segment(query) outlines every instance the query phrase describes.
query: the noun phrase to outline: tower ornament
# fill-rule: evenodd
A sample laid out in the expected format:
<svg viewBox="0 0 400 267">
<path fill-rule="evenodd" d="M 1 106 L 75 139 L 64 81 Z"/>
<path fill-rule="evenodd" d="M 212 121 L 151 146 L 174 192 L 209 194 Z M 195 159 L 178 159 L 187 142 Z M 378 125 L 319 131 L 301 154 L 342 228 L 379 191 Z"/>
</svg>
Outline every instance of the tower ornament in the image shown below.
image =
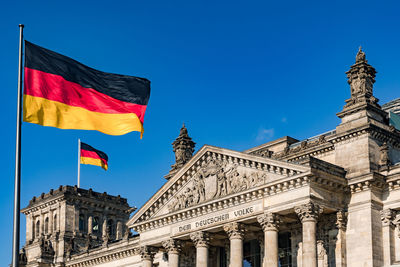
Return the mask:
<svg viewBox="0 0 400 267">
<path fill-rule="evenodd" d="M 175 153 L 175 164 L 172 164 L 170 172 L 164 177 L 168 180 L 169 179 L 181 168 L 192 158 L 194 150 L 195 144 L 196 143 L 192 141 L 191 137 L 189 137 L 187 129 L 184 123 L 182 127 L 180 130 L 180 134 L 172 144 L 173 148 L 173 152 Z"/>
<path fill-rule="evenodd" d="M 372 66 L 367 63 L 365 52 L 363 52 L 361 46 L 356 56 L 356 60 L 355 64 L 351 66 L 349 71 L 346 72 L 348 80 L 351 90 L 351 98 L 346 101 L 345 109 L 346 108 L 358 103 L 367 103 L 377 105 L 378 99 L 373 96 L 373 85 L 375 82 L 375 78 L 376 70 Z"/>
</svg>

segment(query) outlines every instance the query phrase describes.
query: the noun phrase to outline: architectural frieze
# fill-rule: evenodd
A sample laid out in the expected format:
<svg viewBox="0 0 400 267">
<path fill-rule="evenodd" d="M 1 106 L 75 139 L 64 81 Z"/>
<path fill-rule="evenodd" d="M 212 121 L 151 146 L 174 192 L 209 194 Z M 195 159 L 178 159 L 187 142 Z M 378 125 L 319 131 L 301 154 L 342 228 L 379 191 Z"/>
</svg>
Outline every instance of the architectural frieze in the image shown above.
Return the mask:
<svg viewBox="0 0 400 267">
<path fill-rule="evenodd" d="M 327 177 L 318 177 L 308 174 L 300 174 L 296 176 L 269 183 L 270 184 L 265 185 L 232 195 L 228 196 L 188 208 L 183 210 L 179 210 L 173 213 L 148 220 L 144 222 L 135 224 L 132 228 L 139 233 L 145 231 L 158 228 L 188 219 L 197 217 L 217 211 L 223 210 L 227 208 L 239 205 L 244 203 L 248 203 L 264 197 L 270 196 L 305 186 L 309 186 L 310 182 L 320 185 L 324 187 L 328 187 L 332 190 L 340 192 L 347 190 L 347 184 L 343 181 L 336 181 L 336 179 L 330 179 Z"/>
<path fill-rule="evenodd" d="M 285 176 L 294 176 L 307 170 L 302 166 L 295 166 L 292 164 L 271 160 L 264 162 L 267 159 L 238 152 L 228 151 L 238 155 L 229 155 L 221 153 L 219 148 L 207 147 L 201 150 L 209 150 L 202 153 L 200 151 L 190 160 L 188 168 L 183 167 L 175 176 L 176 178 L 171 178 L 160 195 L 155 200 L 150 207 L 137 217 L 135 221 L 140 222 L 147 220 L 154 216 L 163 207 L 168 204 L 172 210 L 176 210 L 190 206 L 188 203 L 194 205 L 210 198 L 212 194 L 224 196 L 242 190 L 247 189 L 252 185 L 257 185 L 258 182 L 265 179 L 265 175 L 271 174 Z M 218 173 L 220 179 L 219 190 L 213 192 L 203 193 L 201 179 L 206 179 L 211 176 L 215 180 Z M 186 192 L 181 192 L 182 195 L 186 194 L 188 197 L 182 197 L 173 203 L 169 201 L 184 187 L 188 187 L 189 183 L 192 188 L 186 189 Z M 258 173 L 244 179 L 243 173 L 239 173 L 238 169 L 248 169 L 249 173 L 252 170 Z M 231 176 L 236 182 L 230 183 L 221 180 L 221 172 Z M 195 188 L 198 193 L 193 194 L 193 179 L 196 184 Z M 241 158 L 240 156 L 252 157 L 252 159 Z"/>
</svg>

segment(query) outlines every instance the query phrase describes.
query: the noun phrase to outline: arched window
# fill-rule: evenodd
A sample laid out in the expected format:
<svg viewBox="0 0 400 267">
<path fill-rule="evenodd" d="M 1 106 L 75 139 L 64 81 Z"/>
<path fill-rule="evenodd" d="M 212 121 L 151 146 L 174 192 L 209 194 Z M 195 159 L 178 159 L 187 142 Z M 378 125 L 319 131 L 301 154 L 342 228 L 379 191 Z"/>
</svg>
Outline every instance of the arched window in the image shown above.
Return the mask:
<svg viewBox="0 0 400 267">
<path fill-rule="evenodd" d="M 99 219 L 98 217 L 94 217 L 93 219 L 92 226 L 92 232 L 95 233 L 99 233 Z"/>
<path fill-rule="evenodd" d="M 40 230 L 40 222 L 39 219 L 36 223 L 35 236 L 35 238 L 39 238 Z"/>
<path fill-rule="evenodd" d="M 54 215 L 53 224 L 53 231 L 56 232 L 57 230 L 57 214 Z"/>
<path fill-rule="evenodd" d="M 50 218 L 46 217 L 44 226 L 44 230 L 45 234 L 48 234 L 49 232 L 49 219 Z"/>
<path fill-rule="evenodd" d="M 110 237 L 114 236 L 115 234 L 114 223 L 112 219 L 109 219 L 107 222 L 107 230 Z"/>
<path fill-rule="evenodd" d="M 79 217 L 79 231 L 84 232 L 85 230 L 85 216 L 82 214 L 80 214 Z"/>
</svg>

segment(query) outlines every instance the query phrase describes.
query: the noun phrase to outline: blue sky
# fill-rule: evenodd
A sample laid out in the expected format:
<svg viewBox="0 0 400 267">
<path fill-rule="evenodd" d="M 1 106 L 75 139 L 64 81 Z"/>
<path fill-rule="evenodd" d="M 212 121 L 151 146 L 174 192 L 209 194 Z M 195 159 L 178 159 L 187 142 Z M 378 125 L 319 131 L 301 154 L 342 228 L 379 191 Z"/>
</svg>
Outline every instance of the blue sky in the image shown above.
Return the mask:
<svg viewBox="0 0 400 267">
<path fill-rule="evenodd" d="M 137 132 L 117 137 L 89 131 L 62 130 L 24 123 L 22 129 L 22 208 L 33 196 L 65 184 L 76 185 L 77 138 L 109 154 L 109 172 L 94 166 L 81 166 L 82 187 L 127 197 L 131 205 L 140 207 L 165 181 L 163 177 L 169 170 L 174 159 L 171 143 L 177 136 L 182 123 L 186 124 L 190 135 L 197 144 L 196 150 L 207 144 L 238 150 L 243 150 L 286 135 L 301 139 L 334 129 L 339 122 L 335 114 L 340 111 L 350 93 L 345 73 L 353 63 L 359 45 L 363 46 L 370 64 L 378 70 L 375 86 L 375 95 L 383 103 L 400 96 L 400 21 L 398 15 L 400 4 L 395 1 L 346 1 L 92 1 L 7 1 L 0 4 L 0 70 L 2 98 L 0 109 L 2 115 L 1 148 L 0 212 L 2 219 L 0 233 L 3 239 L 0 245 L 0 266 L 11 263 L 12 218 L 18 45 L 18 23 L 25 23 L 25 36 L 27 40 L 76 59 L 89 66 L 104 71 L 146 77 L 152 81 L 152 91 L 145 119 L 145 133 L 141 141 Z M 21 228 L 21 245 L 25 242 L 25 220 L 22 215 Z"/>
</svg>

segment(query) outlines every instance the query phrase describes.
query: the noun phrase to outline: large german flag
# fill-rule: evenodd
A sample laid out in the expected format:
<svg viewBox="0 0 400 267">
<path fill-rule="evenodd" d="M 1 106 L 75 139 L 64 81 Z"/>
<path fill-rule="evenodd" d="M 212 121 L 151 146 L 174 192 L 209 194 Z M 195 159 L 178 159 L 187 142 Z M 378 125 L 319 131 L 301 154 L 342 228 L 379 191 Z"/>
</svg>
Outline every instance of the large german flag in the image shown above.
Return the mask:
<svg viewBox="0 0 400 267">
<path fill-rule="evenodd" d="M 94 148 L 87 144 L 81 142 L 80 145 L 81 145 L 80 156 L 80 163 L 82 164 L 86 164 L 99 166 L 106 170 L 108 169 L 108 156 L 103 152 Z"/>
<path fill-rule="evenodd" d="M 45 126 L 51 126 L 64 129 L 72 129 L 95 130 L 112 135 L 121 135 L 133 131 L 143 132 L 143 120 L 150 94 L 150 81 L 143 78 L 102 72 L 86 66 L 70 58 L 25 41 L 25 68 L 23 118 L 25 122 L 35 123 Z"/>
</svg>

